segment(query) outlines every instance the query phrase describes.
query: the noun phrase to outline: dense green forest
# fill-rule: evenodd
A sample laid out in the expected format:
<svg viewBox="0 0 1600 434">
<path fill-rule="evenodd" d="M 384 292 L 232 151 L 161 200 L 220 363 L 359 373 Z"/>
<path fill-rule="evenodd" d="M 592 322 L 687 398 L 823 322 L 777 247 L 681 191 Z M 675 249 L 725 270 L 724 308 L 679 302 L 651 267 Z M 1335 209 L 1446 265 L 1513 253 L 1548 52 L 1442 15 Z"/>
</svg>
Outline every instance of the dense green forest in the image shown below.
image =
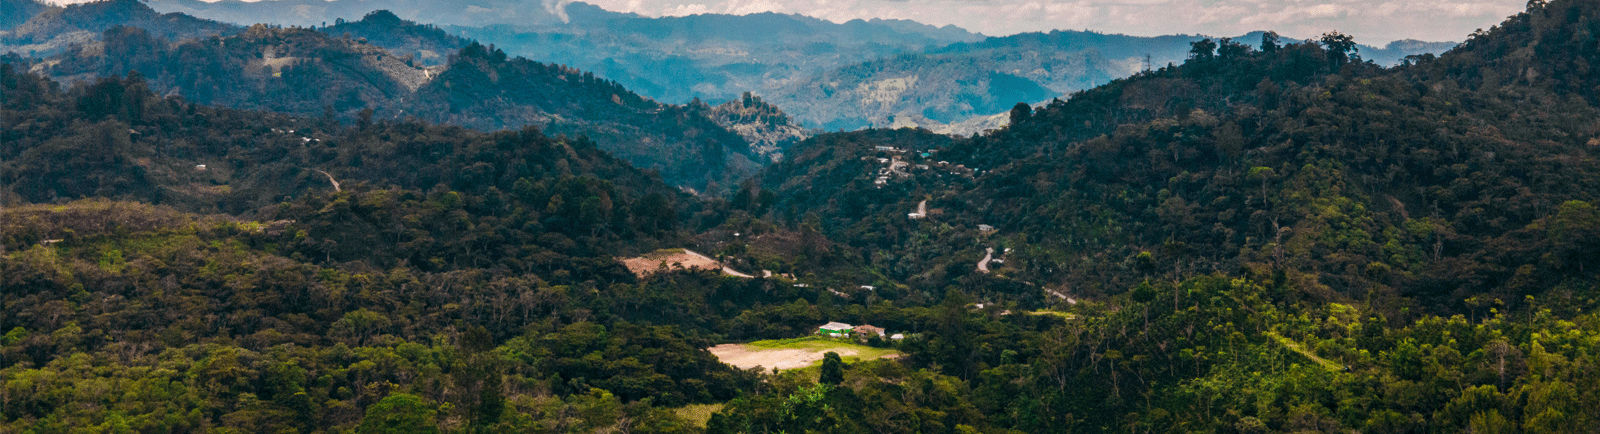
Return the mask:
<svg viewBox="0 0 1600 434">
<path fill-rule="evenodd" d="M 689 195 L 581 137 L 531 128 L 490 132 L 413 120 L 304 116 L 216 107 L 154 92 L 148 78 L 128 73 L 70 87 L 31 72 L 13 55 L 0 70 L 0 432 L 829 432 L 1586 433 L 1600 422 L 1600 210 L 1600 73 L 1600 6 L 1591 1 L 1538 2 L 1442 56 L 1419 56 L 1391 69 L 1364 62 L 1350 37 L 1332 32 L 1313 42 L 1200 40 L 1185 64 L 1152 70 L 1036 108 L 1016 105 L 1008 128 L 963 139 L 907 129 L 821 134 L 789 147 L 782 160 L 718 198 Z M 816 369 L 736 369 L 704 350 L 714 344 L 806 336 L 828 321 L 875 325 L 907 334 L 903 341 L 867 340 L 902 357 L 847 363 L 833 353 Z M 689 246 L 737 268 L 779 273 L 750 279 L 691 269 L 635 275 L 617 258 Z M 501 92 L 479 78 L 562 72 L 472 43 L 455 60 L 476 65 L 437 80 Z M 781 125 L 781 113 L 752 97 L 718 114 Z M 708 407 L 709 419 L 692 419 L 682 409 Z"/>
<path fill-rule="evenodd" d="M 470 41 L 451 35 L 442 29 L 429 25 L 423 25 L 403 20 L 388 10 L 377 10 L 367 14 L 360 20 L 354 21 L 336 20 L 334 25 L 317 28 L 328 35 L 342 36 L 348 33 L 351 38 L 365 39 L 367 43 L 383 47 L 389 52 L 411 57 L 414 63 L 431 66 L 445 65 L 450 55 L 468 45 Z"/>
<path fill-rule="evenodd" d="M 112 22 L 124 15 L 140 17 L 92 31 L 99 41 L 71 45 L 64 53 L 35 61 L 29 66 L 58 80 L 87 82 L 99 77 L 140 74 L 156 93 L 176 94 L 196 103 L 251 110 L 263 110 L 305 117 L 332 117 L 348 122 L 364 117 L 445 123 L 488 131 L 534 126 L 553 134 L 584 135 L 600 147 L 642 168 L 658 171 L 671 183 L 703 191 L 714 184 L 730 185 L 758 169 L 746 139 L 685 106 L 660 103 L 625 89 L 618 83 L 572 67 L 507 56 L 502 49 L 452 37 L 439 29 L 402 20 L 384 11 L 319 29 L 257 25 L 218 34 L 198 34 L 186 20 L 166 20 L 138 0 L 113 0 L 65 7 L 59 16 L 89 16 L 113 8 L 95 23 Z M 33 21 L 45 21 L 47 13 Z"/>
<path fill-rule="evenodd" d="M 116 27 L 138 27 L 146 29 L 158 38 L 173 40 L 209 37 L 234 33 L 241 29 L 237 26 L 177 13 L 162 14 L 155 12 L 138 0 L 116 0 L 89 2 L 60 7 L 29 0 L 4 0 L 0 6 L 0 54 L 16 51 L 20 54 L 43 57 L 78 48 L 94 40 L 96 35 Z"/>
</svg>

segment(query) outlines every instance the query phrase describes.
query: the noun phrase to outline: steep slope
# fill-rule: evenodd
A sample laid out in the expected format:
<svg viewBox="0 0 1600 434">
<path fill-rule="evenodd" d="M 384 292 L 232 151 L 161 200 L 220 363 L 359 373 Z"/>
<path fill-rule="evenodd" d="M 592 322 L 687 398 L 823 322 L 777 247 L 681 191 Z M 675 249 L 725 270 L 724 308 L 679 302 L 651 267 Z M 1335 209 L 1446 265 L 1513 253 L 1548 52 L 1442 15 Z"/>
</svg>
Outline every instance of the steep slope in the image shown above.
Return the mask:
<svg viewBox="0 0 1600 434">
<path fill-rule="evenodd" d="M 765 91 L 782 82 L 836 66 L 963 41 L 976 41 L 981 37 L 952 26 L 938 27 L 902 20 L 856 20 L 840 24 L 805 16 L 764 13 L 739 16 L 711 14 L 654 18 L 607 11 L 583 2 L 477 0 L 464 5 L 406 0 L 350 0 L 328 1 L 278 0 L 260 2 L 173 0 L 159 0 L 149 3 L 157 9 L 240 23 L 266 22 L 286 25 L 323 26 L 385 8 L 402 19 L 440 26 L 455 35 L 493 43 L 510 54 L 591 71 L 658 100 L 683 104 L 696 98 L 712 102 L 735 100 L 745 91 Z"/>
<path fill-rule="evenodd" d="M 50 8 L 49 5 L 33 0 L 0 0 L 0 29 L 8 29 L 21 24 L 27 21 L 36 15 Z"/>
<path fill-rule="evenodd" d="M 219 22 L 200 19 L 181 14 L 159 14 L 136 0 L 104 0 L 41 10 L 26 21 L 7 30 L 0 30 L 0 52 L 15 52 L 37 56 L 48 56 L 68 49 L 73 45 L 92 45 L 100 33 L 117 26 L 141 27 L 157 38 L 175 41 L 227 34 L 237 31 L 239 27 Z"/>
<path fill-rule="evenodd" d="M 743 138 L 687 107 L 659 103 L 634 94 L 615 82 L 595 77 L 593 73 L 519 58 L 508 59 L 505 52 L 473 43 L 461 51 L 449 68 L 417 91 L 414 99 L 401 105 L 415 111 L 403 115 L 490 130 L 536 124 L 553 134 L 586 135 L 599 143 L 601 147 L 641 167 L 659 171 L 670 180 L 699 188 L 711 183 L 741 178 L 757 168 L 749 158 L 750 149 Z"/>
<path fill-rule="evenodd" d="M 155 432 L 211 431 L 326 432 L 370 427 L 395 400 L 446 402 L 455 407 L 426 411 L 489 431 L 527 431 L 556 422 L 581 429 L 681 430 L 685 423 L 663 407 L 723 401 L 755 386 L 755 375 L 720 363 L 705 349 L 707 324 L 673 316 L 681 307 L 709 305 L 715 291 L 668 291 L 674 304 L 629 302 L 609 291 L 631 292 L 637 280 L 612 258 L 682 242 L 677 215 L 694 213 L 697 201 L 581 140 L 547 137 L 532 129 L 491 133 L 412 122 L 349 126 L 276 114 L 215 108 L 152 93 L 139 78 L 109 79 L 70 89 L 0 63 L 0 249 L 0 329 L 0 376 L 12 388 L 23 378 L 45 393 L 6 393 L 0 430 L 14 432 L 96 427 Z M 99 381 L 172 385 L 124 392 L 57 393 Z M 86 358 L 118 360 L 90 374 Z M 417 433 L 435 428 L 429 420 L 396 429 Z M 501 384 L 556 384 L 540 390 L 501 388 Z M 584 417 L 545 413 L 548 403 Z M 611 354 L 615 363 L 588 363 L 598 354 Z M 535 359 L 495 354 L 540 354 Z"/>
<path fill-rule="evenodd" d="M 750 144 L 752 153 L 772 162 L 780 161 L 783 157 L 783 151 L 794 143 L 811 136 L 812 132 L 798 126 L 791 121 L 788 115 L 777 107 L 764 101 L 759 97 L 747 92 L 740 99 L 731 101 L 712 107 L 698 100 L 691 101 L 688 107 L 704 115 L 723 127 L 741 136 Z"/>
<path fill-rule="evenodd" d="M 908 54 L 841 67 L 801 80 L 796 80 L 768 94 L 805 123 L 830 129 L 918 126 L 965 135 L 1004 125 L 999 115 L 1017 102 L 1037 104 L 1090 88 L 1155 67 L 1183 62 L 1189 56 L 1191 43 L 1212 38 L 1198 35 L 1175 35 L 1148 37 L 1059 30 L 1045 33 L 1033 32 L 953 44 L 914 54 Z M 1386 66 L 1396 65 L 1406 56 L 1440 53 L 1456 45 L 1409 40 L 1392 42 L 1383 48 L 1357 45 L 1362 59 Z M 1256 46 L 1267 32 L 1254 32 L 1229 40 Z M 1000 78 L 1001 85 L 996 87 L 994 78 Z"/>
<path fill-rule="evenodd" d="M 798 81 L 774 93 L 772 100 L 807 125 L 816 125 L 825 130 L 853 130 L 869 126 L 888 127 L 896 123 L 896 118 L 923 118 L 945 123 L 957 122 L 976 116 L 1002 112 L 1018 102 L 1036 102 L 1048 100 L 1061 94 L 1032 80 L 999 70 L 993 59 L 964 56 L 903 55 L 828 71 L 809 80 Z M 1065 56 L 1050 67 L 1075 70 L 1085 75 L 1084 80 L 1110 80 L 1121 73 L 1096 70 L 1104 66 L 1093 53 L 1080 53 L 1075 56 Z"/>
<path fill-rule="evenodd" d="M 334 38 L 309 29 L 286 29 L 257 25 L 230 37 L 170 44 L 139 27 L 119 27 L 105 32 L 101 46 L 81 47 L 62 55 L 48 71 L 52 76 L 87 78 L 139 72 L 160 92 L 172 91 L 201 104 L 219 104 L 237 108 L 309 115 L 321 114 L 327 108 L 348 118 L 365 108 L 384 108 L 387 102 L 403 98 L 429 80 L 432 71 L 410 65 L 379 47 L 347 39 Z"/>
<path fill-rule="evenodd" d="M 412 55 L 398 56 L 366 39 L 337 37 L 314 30 L 256 25 L 232 37 L 170 43 L 139 27 L 118 27 L 105 31 L 102 44 L 81 45 L 40 65 L 41 70 L 55 77 L 76 81 L 139 72 L 158 92 L 178 94 L 200 103 L 365 122 L 414 118 L 491 130 L 536 126 L 552 134 L 586 135 L 603 149 L 617 154 L 642 167 L 659 171 L 672 183 L 703 190 L 710 183 L 726 184 L 755 170 L 743 138 L 684 108 L 650 101 L 608 80 L 596 79 L 591 73 L 506 56 L 501 50 L 468 43 L 449 65 L 429 66 Z M 346 24 L 408 50 L 459 42 L 434 30 L 379 13 L 359 22 Z"/>
<path fill-rule="evenodd" d="M 631 244 L 646 249 L 674 223 L 676 212 L 668 206 L 680 198 L 675 188 L 584 141 L 543 135 L 534 129 L 488 133 L 412 121 L 344 126 L 335 122 L 259 112 L 214 108 L 155 95 L 141 78 L 108 79 L 62 92 L 46 79 L 17 71 L 9 64 L 0 65 L 6 87 L 3 181 L 6 203 L 46 203 L 94 197 L 167 205 L 191 212 L 226 213 L 270 220 L 286 206 L 310 206 L 295 198 L 324 203 L 292 213 L 311 212 L 331 201 L 349 200 L 361 202 L 339 212 L 360 214 L 359 219 L 321 218 L 323 214 L 275 217 L 301 221 L 296 227 L 326 240 L 318 252 L 341 261 L 365 261 L 385 268 L 399 262 L 432 269 L 427 260 L 443 255 L 453 263 L 488 260 L 515 238 L 530 242 L 548 232 L 586 239 L 587 249 L 626 252 Z M 445 208 L 463 209 L 474 219 L 506 217 L 513 206 L 537 211 L 522 214 L 512 236 L 472 247 L 456 244 L 464 233 L 436 234 L 437 241 L 405 244 L 404 237 L 382 236 L 410 223 L 399 220 L 397 200 L 455 201 Z M 659 213 L 625 218 L 639 210 Z M 455 230 L 443 226 L 423 230 Z"/>
<path fill-rule="evenodd" d="M 485 27 L 452 26 L 452 32 L 491 42 L 513 54 L 588 69 L 662 101 L 687 102 L 696 98 L 713 103 L 738 99 L 746 91 L 770 96 L 774 89 L 786 83 L 839 66 L 941 46 L 952 42 L 977 40 L 978 36 L 952 27 L 940 28 L 913 23 L 878 20 L 835 23 L 807 16 L 763 13 L 740 16 L 709 14 L 675 17 L 648 18 L 605 11 L 591 5 L 573 2 L 564 9 L 571 21 L 558 25 L 489 26 Z"/>
<path fill-rule="evenodd" d="M 1600 186 L 1594 73 L 1582 67 L 1600 48 L 1575 37 L 1593 26 L 1583 1 L 1534 7 L 1440 57 L 1388 70 L 1352 61 L 1352 43 L 1343 37 L 1255 49 L 1235 42 L 1200 51 L 1183 65 L 1139 74 L 1033 110 L 1018 108 L 1007 130 L 950 145 L 920 144 L 898 158 L 936 168 L 875 186 L 871 171 L 817 172 L 813 169 L 890 155 L 868 145 L 820 150 L 836 138 L 817 137 L 790 150 L 795 157 L 771 169 L 765 184 L 784 200 L 774 207 L 817 210 L 835 240 L 872 251 L 875 265 L 897 277 L 935 287 L 968 274 L 984 245 L 1014 248 L 998 275 L 1070 295 L 1112 294 L 1148 278 L 1176 279 L 1215 272 L 1281 273 L 1306 300 L 1379 299 L 1390 319 L 1425 310 L 1465 313 L 1474 300 L 1513 300 L 1592 277 L 1592 245 L 1572 237 L 1575 222 L 1588 219 Z M 1035 288 L 1013 294 L 990 287 L 983 292 L 1036 304 L 1058 297 Z M 924 199 L 943 214 L 916 221 L 904 217 Z M 971 181 L 937 161 L 975 168 Z M 979 223 L 995 227 L 996 233 L 974 230 Z"/>
<path fill-rule="evenodd" d="M 360 21 L 339 22 L 332 26 L 318 28 L 318 30 L 333 36 L 347 35 L 352 38 L 365 39 L 368 43 L 379 46 L 396 55 L 411 57 L 414 64 L 430 66 L 439 66 L 448 63 L 448 56 L 466 46 L 470 41 L 454 36 L 436 27 L 403 20 L 388 10 L 378 10 L 367 14 Z"/>
</svg>

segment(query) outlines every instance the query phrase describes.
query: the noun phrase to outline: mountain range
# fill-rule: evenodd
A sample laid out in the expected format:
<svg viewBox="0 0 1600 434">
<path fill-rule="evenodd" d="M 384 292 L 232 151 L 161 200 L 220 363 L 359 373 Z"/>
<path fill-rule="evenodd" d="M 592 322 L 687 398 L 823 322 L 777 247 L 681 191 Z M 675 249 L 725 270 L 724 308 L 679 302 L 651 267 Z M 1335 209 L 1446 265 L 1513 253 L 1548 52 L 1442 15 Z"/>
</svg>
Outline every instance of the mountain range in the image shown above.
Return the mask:
<svg viewBox="0 0 1600 434">
<path fill-rule="evenodd" d="M 923 126 L 966 135 L 980 130 L 953 128 L 952 124 L 988 125 L 979 120 L 1006 111 L 1014 102 L 1042 103 L 1153 67 L 1185 61 L 1191 43 L 1207 37 L 1199 35 L 1140 37 L 1081 31 L 1058 31 L 987 37 L 951 26 L 937 27 L 901 20 L 856 20 L 839 24 L 804 16 L 767 13 L 738 16 L 710 14 L 654 18 L 607 11 L 587 3 L 484 1 L 444 12 L 427 2 L 338 0 L 332 2 L 288 0 L 203 2 L 196 0 L 161 0 L 149 2 L 155 9 L 244 24 L 263 22 L 303 26 L 341 22 L 377 9 L 389 9 L 400 18 L 433 25 L 459 36 L 493 43 L 510 54 L 595 72 L 652 99 L 682 104 L 696 98 L 713 103 L 738 99 L 745 91 L 759 95 L 788 112 L 797 123 L 819 130 L 852 130 L 870 126 Z M 1383 47 L 1360 46 L 1362 58 L 1391 66 L 1407 55 L 1441 52 L 1455 45 L 1447 42 L 1394 41 Z M 1261 31 L 1233 38 L 1255 45 Z"/>
<path fill-rule="evenodd" d="M 4 0 L 0 5 L 0 9 L 6 12 L 4 20 L 0 22 L 0 53 L 14 52 L 32 56 L 49 56 L 69 49 L 74 45 L 92 44 L 102 32 L 117 26 L 130 26 L 153 29 L 152 33 L 157 37 L 173 41 L 229 34 L 237 31 L 242 27 L 177 13 L 162 14 L 156 13 L 136 1 L 95 2 L 65 7 L 51 6 L 31 0 Z"/>
<path fill-rule="evenodd" d="M 1539 1 L 1440 54 L 1422 53 L 1387 67 L 1348 37 L 1194 39 L 1177 62 L 1152 64 L 1043 103 L 1014 101 L 990 130 L 957 136 L 915 127 L 806 132 L 766 94 L 666 105 L 576 67 L 515 57 L 490 40 L 462 41 L 392 12 L 317 28 L 255 24 L 224 34 L 167 40 L 212 22 L 166 18 L 110 27 L 49 57 L 7 53 L 0 65 L 0 432 L 188 432 L 1115 433 L 1586 433 L 1600 422 L 1600 102 L 1600 3 L 1587 0 Z M 912 71 L 997 92 L 1036 93 L 1051 70 L 993 71 L 1011 47 L 1049 41 L 1040 33 L 987 48 L 958 45 L 892 62 L 854 70 L 870 84 Z M 169 18 L 126 1 L 59 8 L 60 17 L 96 8 Z M 950 113 L 899 108 L 884 97 L 896 125 Z M 931 108 L 996 103 L 959 92 Z M 783 155 L 742 175 L 735 160 Z M 51 21 L 48 8 L 21 25 Z M 963 51 L 991 52 L 964 64 Z M 846 327 L 853 336 L 817 336 Z"/>
<path fill-rule="evenodd" d="M 257 25 L 220 35 L 183 39 L 182 35 L 204 35 L 213 28 L 234 28 L 177 14 L 161 15 L 135 0 L 118 0 L 70 6 L 37 15 L 16 29 L 30 29 L 64 21 L 56 16 L 78 17 L 110 12 L 95 23 L 124 23 L 72 28 L 106 28 L 87 43 L 70 45 L 66 50 L 30 67 L 59 79 L 88 81 L 100 76 L 138 74 L 156 91 L 181 95 L 195 102 L 308 116 L 326 116 L 353 121 L 416 119 L 457 124 L 485 130 L 516 129 L 531 125 L 552 134 L 582 135 L 639 166 L 656 170 L 671 182 L 696 189 L 751 173 L 768 157 L 752 154 L 746 140 L 688 107 L 657 103 L 589 72 L 510 57 L 502 51 L 443 34 L 436 29 L 398 20 L 391 13 L 374 13 L 364 19 L 318 30 Z M 405 51 L 399 55 L 368 41 L 385 42 Z M 86 34 L 88 30 L 69 30 L 71 35 Z"/>
</svg>

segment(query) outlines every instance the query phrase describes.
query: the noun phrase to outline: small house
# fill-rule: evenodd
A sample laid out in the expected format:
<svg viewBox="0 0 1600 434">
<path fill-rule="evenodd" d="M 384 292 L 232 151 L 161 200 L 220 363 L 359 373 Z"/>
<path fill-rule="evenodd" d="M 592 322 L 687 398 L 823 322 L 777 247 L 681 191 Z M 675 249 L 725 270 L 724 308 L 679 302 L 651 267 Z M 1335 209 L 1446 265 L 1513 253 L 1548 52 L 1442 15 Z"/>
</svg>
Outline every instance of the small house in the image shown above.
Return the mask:
<svg viewBox="0 0 1600 434">
<path fill-rule="evenodd" d="M 836 322 L 831 322 L 819 327 L 817 333 L 825 336 L 834 337 L 842 337 L 846 336 L 851 332 L 853 327 L 848 324 Z"/>
<path fill-rule="evenodd" d="M 986 224 L 982 224 L 978 225 L 978 230 L 985 232 L 991 232 L 996 230 L 993 226 Z"/>
<path fill-rule="evenodd" d="M 889 339 L 894 340 L 902 340 L 905 338 L 904 334 L 898 333 L 897 333 L 890 336 Z"/>
<path fill-rule="evenodd" d="M 854 333 L 859 337 L 864 338 L 868 338 L 873 336 L 882 337 L 886 336 L 886 332 L 885 329 L 869 325 L 862 325 L 854 327 Z"/>
</svg>

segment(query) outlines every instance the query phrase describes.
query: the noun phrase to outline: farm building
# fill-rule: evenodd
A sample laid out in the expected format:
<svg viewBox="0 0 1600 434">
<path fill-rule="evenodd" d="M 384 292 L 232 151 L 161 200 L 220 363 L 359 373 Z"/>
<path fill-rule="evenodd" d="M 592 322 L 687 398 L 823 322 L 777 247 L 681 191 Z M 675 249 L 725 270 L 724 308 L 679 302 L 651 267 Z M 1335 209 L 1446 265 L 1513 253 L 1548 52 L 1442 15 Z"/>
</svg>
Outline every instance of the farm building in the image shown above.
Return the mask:
<svg viewBox="0 0 1600 434">
<path fill-rule="evenodd" d="M 851 325 L 837 322 L 831 322 L 819 327 L 817 333 L 827 336 L 834 337 L 842 337 L 846 336 L 851 332 L 853 327 Z"/>
<path fill-rule="evenodd" d="M 862 325 L 854 327 L 854 333 L 860 337 L 864 338 L 874 336 L 883 337 L 887 335 L 885 329 L 869 325 Z"/>
</svg>

